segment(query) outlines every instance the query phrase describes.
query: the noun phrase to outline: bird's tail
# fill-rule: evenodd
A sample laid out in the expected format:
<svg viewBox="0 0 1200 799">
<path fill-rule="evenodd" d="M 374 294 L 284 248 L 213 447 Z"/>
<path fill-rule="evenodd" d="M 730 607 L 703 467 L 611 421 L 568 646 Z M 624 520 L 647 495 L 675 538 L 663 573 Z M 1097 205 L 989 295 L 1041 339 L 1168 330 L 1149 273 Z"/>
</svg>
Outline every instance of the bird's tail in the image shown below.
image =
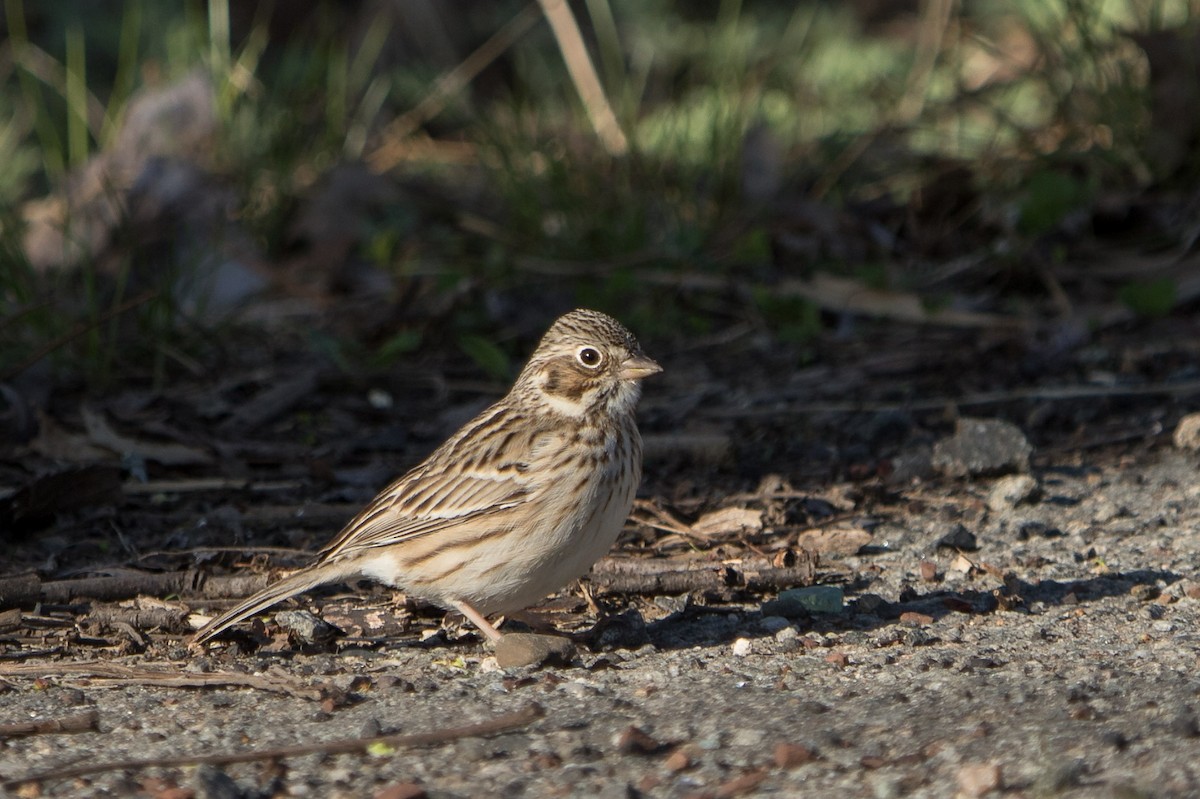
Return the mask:
<svg viewBox="0 0 1200 799">
<path fill-rule="evenodd" d="M 343 563 L 326 564 L 303 569 L 284 578 L 248 598 L 236 606 L 210 621 L 194 635 L 193 643 L 197 644 L 205 642 L 231 626 L 286 599 L 325 584 L 342 581 L 357 572 Z"/>
</svg>

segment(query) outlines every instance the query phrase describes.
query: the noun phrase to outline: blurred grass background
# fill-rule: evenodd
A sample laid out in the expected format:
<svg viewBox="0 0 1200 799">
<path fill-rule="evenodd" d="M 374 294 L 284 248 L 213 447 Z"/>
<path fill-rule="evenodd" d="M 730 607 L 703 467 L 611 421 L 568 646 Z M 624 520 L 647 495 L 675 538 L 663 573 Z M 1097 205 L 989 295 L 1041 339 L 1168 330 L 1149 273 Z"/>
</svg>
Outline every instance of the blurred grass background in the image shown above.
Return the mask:
<svg viewBox="0 0 1200 799">
<path fill-rule="evenodd" d="M 1152 196 L 1169 199 L 1172 219 L 1138 231 L 1162 246 L 1187 246 L 1194 222 L 1187 193 L 1200 169 L 1193 125 L 1172 129 L 1163 119 L 1194 113 L 1197 3 L 1188 0 L 774 1 L 585 0 L 571 5 L 629 151 L 617 154 L 598 137 L 566 65 L 573 57 L 551 33 L 537 4 L 381 0 L 296 6 L 250 0 L 41 3 L 4 0 L 0 82 L 0 372 L 8 377 L 44 359 L 99 380 L 153 363 L 156 375 L 204 357 L 218 323 L 178 282 L 211 265 L 205 253 L 233 229 L 242 261 L 277 293 L 316 301 L 358 296 L 355 311 L 310 340 L 341 358 L 384 365 L 421 345 L 432 323 L 451 329 L 460 347 L 490 373 L 504 374 L 510 354 L 492 342 L 492 331 L 522 310 L 540 317 L 575 302 L 617 312 L 646 335 L 707 331 L 746 317 L 783 342 L 801 343 L 825 325 L 813 299 L 775 290 L 782 279 L 832 273 L 881 290 L 918 290 L 929 307 L 958 304 L 991 311 L 1064 312 L 1074 288 L 1047 278 L 1041 264 L 1067 261 L 1096 231 L 1098 215 L 1129 217 Z M 81 233 L 92 221 L 71 196 L 99 155 L 120 150 L 133 98 L 175 86 L 200 74 L 212 92 L 213 132 L 185 151 L 162 150 L 204 174 L 178 205 L 219 207 L 206 224 L 188 228 L 187 213 L 140 219 L 124 187 L 116 188 L 100 236 Z M 1122 299 L 1147 315 L 1171 309 L 1174 284 L 1122 277 Z M 30 220 L 56 198 L 63 257 L 31 257 Z M 499 55 L 457 90 L 446 92 L 479 47 L 500 36 Z M 136 185 L 170 182 L 137 159 Z M 1178 51 L 1183 63 L 1154 78 L 1153 61 Z"/>
</svg>

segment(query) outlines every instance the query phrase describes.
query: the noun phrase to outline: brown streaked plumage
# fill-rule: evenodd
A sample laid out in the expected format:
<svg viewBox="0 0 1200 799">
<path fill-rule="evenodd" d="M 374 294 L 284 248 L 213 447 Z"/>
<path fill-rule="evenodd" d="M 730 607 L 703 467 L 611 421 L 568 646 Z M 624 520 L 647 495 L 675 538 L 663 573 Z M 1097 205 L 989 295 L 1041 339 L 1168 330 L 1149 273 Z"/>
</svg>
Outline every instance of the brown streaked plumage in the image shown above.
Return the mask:
<svg viewBox="0 0 1200 799">
<path fill-rule="evenodd" d="M 287 598 L 321 585 L 363 575 L 464 614 L 493 641 L 501 637 L 485 616 L 525 608 L 585 573 L 613 544 L 630 509 L 641 474 L 641 441 L 634 416 L 642 379 L 662 369 L 643 354 L 634 336 L 609 315 L 578 309 L 559 318 L 542 339 L 507 395 L 461 428 L 420 464 L 386 488 L 321 551 L 315 563 L 277 582 L 206 624 L 194 637 L 199 643 Z"/>
</svg>

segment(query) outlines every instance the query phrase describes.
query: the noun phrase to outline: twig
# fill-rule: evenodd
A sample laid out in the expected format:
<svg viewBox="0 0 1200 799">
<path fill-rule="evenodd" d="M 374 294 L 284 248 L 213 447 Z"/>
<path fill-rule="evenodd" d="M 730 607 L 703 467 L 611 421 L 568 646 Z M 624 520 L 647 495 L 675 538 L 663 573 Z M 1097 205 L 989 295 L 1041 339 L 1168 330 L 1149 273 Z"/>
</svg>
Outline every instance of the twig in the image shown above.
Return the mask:
<svg viewBox="0 0 1200 799">
<path fill-rule="evenodd" d="M 802 550 L 798 555 L 802 558 L 795 566 L 776 568 L 763 561 L 745 561 L 739 564 L 686 562 L 670 559 L 631 559 L 616 561 L 601 561 L 586 578 L 594 591 L 608 593 L 653 595 L 688 593 L 727 593 L 734 589 L 754 592 L 769 591 L 811 585 L 815 582 L 817 557 Z"/>
<path fill-rule="evenodd" d="M 321 698 L 320 691 L 300 683 L 288 675 L 248 674 L 233 672 L 197 672 L 167 671 L 127 666 L 115 663 L 97 661 L 84 663 L 22 664 L 0 664 L 0 677 L 38 677 L 72 675 L 90 678 L 100 685 L 142 685 L 151 684 L 163 687 L 198 687 L 231 686 L 246 687 L 315 701 Z"/>
<path fill-rule="evenodd" d="M 125 570 L 108 576 L 52 581 L 42 581 L 36 574 L 0 579 L 0 608 L 34 604 L 41 602 L 60 604 L 68 603 L 78 598 L 88 598 L 108 601 L 129 598 L 141 594 L 159 596 L 178 594 L 200 595 L 209 598 L 238 598 L 248 596 L 265 587 L 268 581 L 267 575 L 257 574 L 210 577 L 196 571 L 154 573 Z"/>
<path fill-rule="evenodd" d="M 160 293 L 156 288 L 144 292 L 89 320 L 78 323 L 74 328 L 37 348 L 33 353 L 15 366 L 0 374 L 0 382 L 8 382 L 50 353 L 64 346 L 79 337 L 115 318 L 157 297 Z"/>
<path fill-rule="evenodd" d="M 368 164 L 377 173 L 386 172 L 395 167 L 403 158 L 404 142 L 417 128 L 440 113 L 450 98 L 456 95 L 488 66 L 531 29 L 540 18 L 538 7 L 534 3 L 530 3 L 463 61 L 438 79 L 433 88 L 415 107 L 392 122 L 384 134 L 385 141 L 368 156 Z"/>
<path fill-rule="evenodd" d="M 474 724 L 413 734 L 384 735 L 236 753 L 133 759 L 47 770 L 0 783 L 5 788 L 12 788 L 26 783 L 66 779 L 117 770 L 135 770 L 152 767 L 168 767 L 198 764 L 221 765 L 296 757 L 311 754 L 338 754 L 364 752 L 370 747 L 378 745 L 402 748 L 436 745 L 473 737 L 486 737 L 526 727 L 545 713 L 535 702 L 518 711 Z"/>
<path fill-rule="evenodd" d="M 181 633 L 188 632 L 189 628 L 186 621 L 189 612 L 182 607 L 140 607 L 130 608 L 113 605 L 102 605 L 91 609 L 86 618 L 90 622 L 95 622 L 103 625 L 129 627 L 135 631 L 153 629 L 157 628 L 168 632 Z"/>
<path fill-rule="evenodd" d="M 197 478 L 139 482 L 131 480 L 124 483 L 122 487 L 126 494 L 133 495 L 184 493 L 230 490 L 240 490 L 261 492 L 286 491 L 302 487 L 304 483 L 299 480 L 282 480 L 270 481 L 241 478 L 207 477 Z"/>
<path fill-rule="evenodd" d="M 71 733 L 98 730 L 99 714 L 95 708 L 82 712 L 60 718 L 41 721 L 0 724 L 0 739 L 12 737 L 53 733 Z"/>
<path fill-rule="evenodd" d="M 628 142 L 609 103 L 582 38 L 578 25 L 568 3 L 563 0 L 538 0 L 550 25 L 570 75 L 595 131 L 610 154 L 614 156 L 624 156 L 628 151 Z"/>
</svg>

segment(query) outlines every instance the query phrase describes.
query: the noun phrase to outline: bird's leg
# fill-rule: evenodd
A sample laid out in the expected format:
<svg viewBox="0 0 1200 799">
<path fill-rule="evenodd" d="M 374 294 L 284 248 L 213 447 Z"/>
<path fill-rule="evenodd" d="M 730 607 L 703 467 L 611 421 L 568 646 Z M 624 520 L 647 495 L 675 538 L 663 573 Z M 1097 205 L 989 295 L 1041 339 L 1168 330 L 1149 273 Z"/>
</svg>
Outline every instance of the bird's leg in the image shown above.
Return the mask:
<svg viewBox="0 0 1200 799">
<path fill-rule="evenodd" d="M 452 600 L 450 603 L 457 611 L 461 613 L 470 621 L 486 636 L 493 642 L 497 642 L 502 638 L 502 634 L 481 614 L 470 605 L 464 601 L 458 600 Z"/>
</svg>

